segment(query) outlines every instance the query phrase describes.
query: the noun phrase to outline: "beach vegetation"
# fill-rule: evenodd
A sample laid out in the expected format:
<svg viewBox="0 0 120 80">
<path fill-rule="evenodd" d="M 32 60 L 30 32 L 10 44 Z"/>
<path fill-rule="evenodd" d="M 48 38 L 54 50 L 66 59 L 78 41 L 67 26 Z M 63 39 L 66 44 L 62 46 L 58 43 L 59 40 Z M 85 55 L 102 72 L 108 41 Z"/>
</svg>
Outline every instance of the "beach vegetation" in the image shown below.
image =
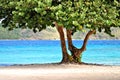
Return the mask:
<svg viewBox="0 0 120 80">
<path fill-rule="evenodd" d="M 89 38 L 91 35 L 96 34 L 96 31 L 103 32 L 113 37 L 115 36 L 112 34 L 111 33 L 111 28 L 113 27 L 117 28 L 120 27 L 120 12 L 119 7 L 120 9 L 120 4 L 119 0 L 0 0 L 0 16 L 1 22 L 3 27 L 8 28 L 8 30 L 12 30 L 16 28 L 26 29 L 27 28 L 32 29 L 35 33 L 39 31 L 41 31 L 47 28 L 48 27 L 56 27 L 60 37 L 62 52 L 62 59 L 61 63 L 82 63 L 81 59 L 82 55 L 82 53 L 86 50 L 86 46 Z M 72 40 L 72 36 L 76 31 L 83 32 L 88 32 L 85 37 L 82 44 L 81 48 L 78 48 L 73 44 Z M 68 49 L 66 45 L 65 36 L 67 37 Z M 69 49 L 70 53 L 68 53 L 68 51 Z M 64 30 L 65 28 L 65 32 Z M 66 35 L 65 33 L 66 31 Z"/>
</svg>

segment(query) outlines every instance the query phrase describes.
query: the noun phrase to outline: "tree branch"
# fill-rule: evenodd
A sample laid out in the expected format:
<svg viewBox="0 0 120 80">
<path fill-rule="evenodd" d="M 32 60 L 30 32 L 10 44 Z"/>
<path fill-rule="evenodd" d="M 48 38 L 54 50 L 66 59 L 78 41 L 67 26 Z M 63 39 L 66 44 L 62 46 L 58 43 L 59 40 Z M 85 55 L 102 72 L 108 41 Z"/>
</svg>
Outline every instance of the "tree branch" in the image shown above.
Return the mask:
<svg viewBox="0 0 120 80">
<path fill-rule="evenodd" d="M 67 34 L 68 46 L 68 48 L 71 52 L 73 44 L 72 43 L 72 37 L 71 39 L 72 31 L 70 30 L 66 30 Z"/>
<path fill-rule="evenodd" d="M 86 46 L 89 38 L 90 36 L 91 35 L 95 33 L 97 31 L 93 30 L 90 30 L 87 34 L 84 40 L 83 44 L 81 48 L 82 51 L 86 50 Z"/>
</svg>

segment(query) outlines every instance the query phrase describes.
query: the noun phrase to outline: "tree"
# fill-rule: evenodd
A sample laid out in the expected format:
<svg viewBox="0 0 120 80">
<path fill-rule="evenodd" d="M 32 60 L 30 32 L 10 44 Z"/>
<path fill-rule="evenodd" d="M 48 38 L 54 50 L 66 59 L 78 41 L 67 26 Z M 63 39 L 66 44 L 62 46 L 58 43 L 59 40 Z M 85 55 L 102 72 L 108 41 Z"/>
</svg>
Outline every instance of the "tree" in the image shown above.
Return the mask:
<svg viewBox="0 0 120 80">
<path fill-rule="evenodd" d="M 29 28 L 33 30 L 35 32 L 40 31 L 44 29 L 46 29 L 46 27 L 52 26 L 54 27 L 55 26 L 59 33 L 60 37 L 62 52 L 63 57 L 61 62 L 64 63 L 81 63 L 81 57 L 84 50 L 85 52 L 86 48 L 87 42 L 90 36 L 90 35 L 95 34 L 96 31 L 100 31 L 99 32 L 103 31 L 111 36 L 115 36 L 111 34 L 111 27 L 120 27 L 120 12 L 119 7 L 120 9 L 120 4 L 119 0 L 0 0 L 0 19 L 2 19 L 2 25 L 3 27 L 7 27 L 10 29 L 8 30 L 13 30 L 15 28 Z M 83 44 L 81 48 L 76 48 L 72 42 L 72 35 L 77 31 L 81 31 L 85 32 L 87 28 L 88 31 L 89 30 L 83 42 Z M 63 28 L 67 29 L 66 30 L 68 46 L 68 50 L 72 53 L 70 54 L 68 54 Z"/>
</svg>

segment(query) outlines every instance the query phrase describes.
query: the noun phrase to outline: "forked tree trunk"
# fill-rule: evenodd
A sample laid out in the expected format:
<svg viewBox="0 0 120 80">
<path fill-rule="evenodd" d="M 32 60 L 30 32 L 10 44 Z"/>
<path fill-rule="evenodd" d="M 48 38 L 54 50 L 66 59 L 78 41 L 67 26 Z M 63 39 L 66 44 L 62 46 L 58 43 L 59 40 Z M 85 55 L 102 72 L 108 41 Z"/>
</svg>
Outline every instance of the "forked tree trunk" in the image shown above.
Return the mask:
<svg viewBox="0 0 120 80">
<path fill-rule="evenodd" d="M 95 34 L 95 30 L 89 31 L 86 36 L 83 42 L 83 44 L 81 48 L 80 49 L 74 46 L 72 42 L 72 30 L 66 30 L 67 34 L 68 46 L 68 50 L 70 50 L 71 54 L 71 55 L 68 54 L 66 46 L 65 38 L 63 28 L 62 26 L 59 26 L 55 21 L 55 25 L 60 37 L 62 52 L 62 59 L 61 63 L 81 63 L 81 60 L 82 52 L 86 50 L 87 41 L 88 41 L 90 34 L 91 36 L 94 32 Z"/>
<path fill-rule="evenodd" d="M 64 34 L 63 27 L 58 25 L 55 21 L 55 25 L 60 37 L 61 44 L 62 52 L 62 59 L 61 63 L 69 63 L 69 55 L 67 51 L 65 39 Z"/>
<path fill-rule="evenodd" d="M 87 41 L 88 41 L 90 34 L 91 36 L 94 32 L 95 34 L 95 30 L 91 31 L 88 32 L 84 40 L 82 47 L 80 49 L 75 47 L 72 42 L 72 36 L 71 38 L 72 34 L 72 31 L 71 30 L 67 30 L 67 35 L 68 45 L 68 49 L 69 49 L 71 53 L 71 58 L 72 56 L 71 60 L 72 58 L 71 62 L 77 63 L 81 63 L 82 53 L 82 52 L 86 50 Z"/>
</svg>

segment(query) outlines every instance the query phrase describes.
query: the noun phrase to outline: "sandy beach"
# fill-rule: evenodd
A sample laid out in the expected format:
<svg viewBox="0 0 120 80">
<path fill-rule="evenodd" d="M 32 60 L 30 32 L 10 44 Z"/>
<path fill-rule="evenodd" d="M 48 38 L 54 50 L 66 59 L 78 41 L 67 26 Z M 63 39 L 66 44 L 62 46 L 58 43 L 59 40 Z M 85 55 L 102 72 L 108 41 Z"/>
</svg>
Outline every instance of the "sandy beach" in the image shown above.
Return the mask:
<svg viewBox="0 0 120 80">
<path fill-rule="evenodd" d="M 82 65 L 66 64 L 68 65 L 64 64 L 45 64 L 43 65 L 27 65 L 19 66 L 21 65 L 12 66 L 0 67 L 0 80 L 120 80 L 120 66 L 108 66 L 100 65 L 102 66 L 96 65 L 88 65 L 82 64 Z"/>
</svg>

